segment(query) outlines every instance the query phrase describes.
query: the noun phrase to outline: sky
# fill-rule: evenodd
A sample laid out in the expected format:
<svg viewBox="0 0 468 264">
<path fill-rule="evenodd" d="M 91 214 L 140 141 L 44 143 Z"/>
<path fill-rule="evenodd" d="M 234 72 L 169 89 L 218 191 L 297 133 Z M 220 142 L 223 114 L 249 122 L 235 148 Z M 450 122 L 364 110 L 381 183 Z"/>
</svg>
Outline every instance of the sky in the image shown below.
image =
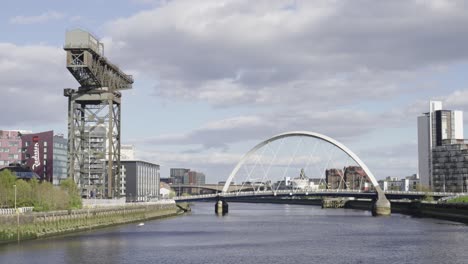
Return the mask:
<svg viewBox="0 0 468 264">
<path fill-rule="evenodd" d="M 161 177 L 168 177 L 170 167 L 183 167 L 204 172 L 208 182 L 224 181 L 242 156 L 256 144 L 278 133 L 297 130 L 317 132 L 336 139 L 352 150 L 363 160 L 378 179 L 388 176 L 402 177 L 417 173 L 417 116 L 429 109 L 429 100 L 442 100 L 445 109 L 468 111 L 468 5 L 465 1 L 417 0 L 376 1 L 368 0 L 271 0 L 267 1 L 229 0 L 117 0 L 112 2 L 101 0 L 63 1 L 58 0 L 5 1 L 0 10 L 0 128 L 30 130 L 36 132 L 51 130 L 67 135 L 67 98 L 63 97 L 63 88 L 78 88 L 78 84 L 65 67 L 64 37 L 67 30 L 79 28 L 89 31 L 104 43 L 106 57 L 136 79 L 132 90 L 122 91 L 122 144 L 134 144 L 137 158 L 161 164 Z"/>
</svg>

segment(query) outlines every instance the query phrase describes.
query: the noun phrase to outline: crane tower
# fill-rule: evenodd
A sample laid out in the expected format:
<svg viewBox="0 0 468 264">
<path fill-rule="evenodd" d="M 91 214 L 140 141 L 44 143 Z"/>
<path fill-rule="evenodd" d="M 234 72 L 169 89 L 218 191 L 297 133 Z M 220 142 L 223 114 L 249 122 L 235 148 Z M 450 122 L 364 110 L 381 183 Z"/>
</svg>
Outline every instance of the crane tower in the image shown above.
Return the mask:
<svg viewBox="0 0 468 264">
<path fill-rule="evenodd" d="M 90 33 L 79 29 L 67 31 L 64 49 L 66 53 L 66 67 L 80 84 L 78 89 L 64 89 L 64 96 L 68 98 L 68 176 L 74 179 L 81 191 L 81 195 L 110 198 L 120 197 L 120 167 L 121 113 L 121 90 L 132 88 L 133 80 L 132 76 L 126 74 L 104 57 L 104 45 Z"/>
</svg>

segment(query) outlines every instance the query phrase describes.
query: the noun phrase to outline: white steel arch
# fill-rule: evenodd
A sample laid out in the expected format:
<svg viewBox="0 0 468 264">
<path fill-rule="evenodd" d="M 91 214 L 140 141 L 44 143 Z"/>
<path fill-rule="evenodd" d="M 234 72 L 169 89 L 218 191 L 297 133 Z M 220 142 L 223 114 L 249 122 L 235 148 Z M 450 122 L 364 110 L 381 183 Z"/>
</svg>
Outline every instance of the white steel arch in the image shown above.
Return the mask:
<svg viewBox="0 0 468 264">
<path fill-rule="evenodd" d="M 377 181 L 372 173 L 364 163 L 358 156 L 345 146 L 339 142 L 327 136 L 318 133 L 306 131 L 292 131 L 276 135 L 258 144 L 243 156 L 229 176 L 223 188 L 222 192 L 225 193 L 227 192 L 231 183 L 238 171 L 247 159 L 254 153 L 259 149 L 271 142 L 284 138 L 291 137 L 299 136 L 303 136 L 315 138 L 320 139 L 332 144 L 337 147 L 343 151 L 353 159 L 365 172 L 369 178 L 373 185 L 379 195 L 383 193 Z"/>
</svg>

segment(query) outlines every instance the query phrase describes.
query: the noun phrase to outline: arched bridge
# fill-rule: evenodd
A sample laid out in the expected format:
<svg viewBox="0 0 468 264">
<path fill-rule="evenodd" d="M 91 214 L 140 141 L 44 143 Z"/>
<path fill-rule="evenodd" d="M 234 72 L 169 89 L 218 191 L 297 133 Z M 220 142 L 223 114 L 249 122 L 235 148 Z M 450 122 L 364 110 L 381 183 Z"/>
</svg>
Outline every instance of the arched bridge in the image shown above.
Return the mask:
<svg viewBox="0 0 468 264">
<path fill-rule="evenodd" d="M 332 138 L 318 133 L 306 131 L 292 131 L 276 135 L 261 142 L 255 146 L 244 155 L 235 167 L 227 179 L 220 195 L 223 197 L 234 197 L 262 195 L 262 196 L 295 195 L 308 195 L 314 193 L 329 193 L 329 190 L 315 190 L 314 192 L 306 190 L 295 190 L 292 192 L 288 190 L 281 190 L 277 187 L 267 186 L 272 182 L 267 180 L 269 176 L 272 163 L 276 161 L 277 154 L 279 149 L 275 151 L 270 151 L 274 154 L 269 166 L 260 165 L 264 173 L 259 182 L 264 183 L 263 189 L 263 193 L 259 192 L 260 188 L 249 192 L 238 192 L 234 194 L 228 192 L 239 171 L 246 163 L 251 158 L 258 155 L 257 151 L 263 148 L 263 154 L 274 142 L 281 141 L 280 148 L 285 138 L 292 138 L 299 137 L 300 139 L 287 165 L 288 169 L 299 148 L 303 145 L 302 138 L 312 138 L 330 144 L 343 152 L 357 164 L 365 173 L 372 186 L 374 193 L 366 193 L 366 196 L 372 196 L 376 201 L 374 205 L 374 211 L 375 215 L 390 215 L 390 203 L 383 192 L 373 174 L 362 160 L 353 152 L 343 144 Z M 340 194 L 357 197 L 362 192 L 356 191 L 349 192 L 347 191 Z M 179 197 L 175 200 L 190 200 L 190 197 Z M 306 179 L 301 169 L 301 178 L 297 181 Z M 250 180 L 251 170 L 246 169 L 248 175 Z M 334 191 L 335 196 L 339 196 L 340 192 Z M 258 158 L 254 165 L 256 167 L 260 158 Z M 330 156 L 326 167 L 332 158 Z M 193 199 L 197 199 L 195 196 Z M 280 186 L 281 184 L 276 185 Z"/>
</svg>

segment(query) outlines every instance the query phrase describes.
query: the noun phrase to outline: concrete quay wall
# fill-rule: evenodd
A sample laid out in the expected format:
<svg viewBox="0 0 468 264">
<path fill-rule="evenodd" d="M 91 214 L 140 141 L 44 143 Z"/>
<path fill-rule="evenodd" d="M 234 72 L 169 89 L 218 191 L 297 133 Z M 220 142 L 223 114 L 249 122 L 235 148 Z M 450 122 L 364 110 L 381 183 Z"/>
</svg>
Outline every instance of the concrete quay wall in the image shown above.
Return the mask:
<svg viewBox="0 0 468 264">
<path fill-rule="evenodd" d="M 453 221 L 464 223 L 468 223 L 468 204 L 436 203 L 416 201 L 391 201 L 391 213 L 398 213 L 410 215 L 418 217 L 427 217 Z M 258 198 L 254 199 L 250 198 L 241 199 L 237 198 L 232 200 L 226 199 L 226 201 L 231 202 L 260 203 L 290 204 L 309 205 L 322 205 L 322 199 L 292 199 L 270 198 Z M 372 211 L 372 207 L 373 201 L 369 199 L 360 199 L 358 200 L 350 200 L 346 201 L 344 208 L 364 210 Z"/>
<path fill-rule="evenodd" d="M 391 209 L 392 213 L 398 213 L 410 215 L 418 217 L 427 217 L 466 223 L 468 224 L 468 204 L 436 203 L 416 201 L 391 201 Z M 371 210 L 372 206 L 372 200 L 351 200 L 346 203 L 345 208 L 367 210 Z"/>
<path fill-rule="evenodd" d="M 140 204 L 135 204 L 119 206 L 105 207 L 88 208 L 76 210 L 47 212 L 41 213 L 30 213 L 15 215 L 0 215 L 0 244 L 5 243 L 33 239 L 50 236 L 88 230 L 108 226 L 173 216 L 184 213 L 175 203 L 157 204 Z"/>
</svg>

